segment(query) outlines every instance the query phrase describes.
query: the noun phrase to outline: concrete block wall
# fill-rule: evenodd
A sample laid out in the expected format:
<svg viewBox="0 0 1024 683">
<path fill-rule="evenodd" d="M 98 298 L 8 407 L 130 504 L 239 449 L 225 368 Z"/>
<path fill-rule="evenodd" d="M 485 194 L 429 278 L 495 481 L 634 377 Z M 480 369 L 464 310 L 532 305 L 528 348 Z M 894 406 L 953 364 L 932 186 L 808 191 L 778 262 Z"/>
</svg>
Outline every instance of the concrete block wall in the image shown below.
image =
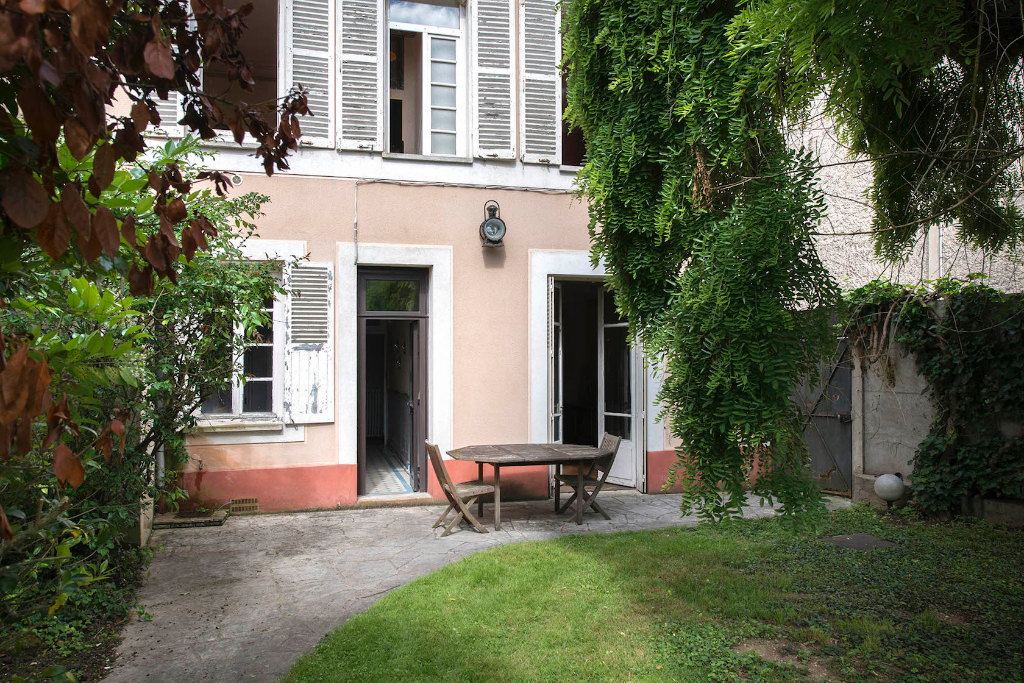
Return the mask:
<svg viewBox="0 0 1024 683">
<path fill-rule="evenodd" d="M 855 502 L 865 500 L 882 507 L 885 503 L 874 494 L 874 479 L 881 474 L 900 474 L 908 483 L 912 478 L 912 460 L 918 446 L 929 431 L 936 411 L 927 392 L 927 381 L 918 373 L 913 355 L 905 355 L 904 349 L 895 344 L 888 353 L 877 357 L 866 357 L 863 349 L 854 349 L 853 396 L 853 498 Z"/>
</svg>

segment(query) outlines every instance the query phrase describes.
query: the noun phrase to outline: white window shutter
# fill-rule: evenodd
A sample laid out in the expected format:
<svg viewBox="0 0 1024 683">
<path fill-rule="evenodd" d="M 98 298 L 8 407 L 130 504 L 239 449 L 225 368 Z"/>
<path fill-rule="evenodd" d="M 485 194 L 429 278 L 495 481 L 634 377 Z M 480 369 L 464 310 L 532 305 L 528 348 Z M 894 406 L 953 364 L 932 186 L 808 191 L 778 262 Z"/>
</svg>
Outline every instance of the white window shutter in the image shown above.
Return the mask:
<svg viewBox="0 0 1024 683">
<path fill-rule="evenodd" d="M 474 64 L 474 99 L 476 130 L 474 156 L 482 158 L 515 159 L 514 128 L 517 89 L 514 82 L 515 28 L 515 0 L 478 0 L 475 6 Z"/>
<path fill-rule="evenodd" d="M 520 19 L 522 48 L 521 55 L 521 109 L 522 133 L 521 138 L 522 160 L 529 163 L 559 164 L 561 145 L 560 62 L 561 58 L 560 31 L 560 15 L 557 0 L 522 0 Z"/>
<path fill-rule="evenodd" d="M 284 364 L 285 408 L 286 420 L 295 424 L 334 422 L 334 344 L 333 303 L 334 269 L 331 262 L 303 262 L 290 268 L 285 281 L 289 294 L 286 311 L 285 358 Z"/>
<path fill-rule="evenodd" d="M 340 30 L 340 77 L 341 87 L 340 144 L 342 148 L 367 151 L 381 151 L 383 137 L 382 94 L 384 89 L 382 59 L 383 50 L 380 23 L 385 17 L 382 0 L 340 0 L 341 13 Z"/>
<path fill-rule="evenodd" d="M 284 0 L 281 4 L 281 25 L 283 29 L 284 59 L 284 78 L 280 79 L 282 96 L 291 88 L 300 84 L 306 89 L 309 108 L 313 115 L 298 118 L 302 133 L 300 144 L 321 147 L 334 147 L 334 103 L 335 99 L 334 42 L 334 0 Z"/>
<path fill-rule="evenodd" d="M 181 95 L 175 91 L 168 92 L 168 100 L 161 100 L 154 90 L 152 98 L 161 120 L 160 125 L 146 130 L 161 133 L 169 137 L 179 138 L 184 136 L 184 127 L 177 123 L 183 117 L 183 112 L 179 104 Z"/>
</svg>

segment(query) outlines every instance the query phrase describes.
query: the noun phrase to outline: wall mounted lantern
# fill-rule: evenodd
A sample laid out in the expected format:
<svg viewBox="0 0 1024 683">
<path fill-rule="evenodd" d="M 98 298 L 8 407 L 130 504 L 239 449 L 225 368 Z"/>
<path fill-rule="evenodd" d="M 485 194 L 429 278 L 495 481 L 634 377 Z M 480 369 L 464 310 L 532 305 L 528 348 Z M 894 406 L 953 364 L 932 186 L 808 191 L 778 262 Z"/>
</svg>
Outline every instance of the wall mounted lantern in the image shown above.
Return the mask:
<svg viewBox="0 0 1024 683">
<path fill-rule="evenodd" d="M 483 247 L 503 247 L 503 238 L 506 233 L 506 224 L 500 217 L 500 208 L 497 202 L 493 200 L 489 200 L 484 204 L 485 212 L 485 219 L 480 225 L 480 236 Z"/>
</svg>

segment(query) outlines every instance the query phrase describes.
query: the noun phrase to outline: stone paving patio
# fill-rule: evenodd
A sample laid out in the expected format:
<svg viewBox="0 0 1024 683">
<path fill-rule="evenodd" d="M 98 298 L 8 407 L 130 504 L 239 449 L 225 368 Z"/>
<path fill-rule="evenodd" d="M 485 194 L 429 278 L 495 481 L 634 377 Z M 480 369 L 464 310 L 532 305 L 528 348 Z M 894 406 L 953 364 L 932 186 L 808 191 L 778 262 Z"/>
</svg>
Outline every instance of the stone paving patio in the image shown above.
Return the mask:
<svg viewBox="0 0 1024 683">
<path fill-rule="evenodd" d="M 126 626 L 117 661 L 106 682 L 276 681 L 297 658 L 352 615 L 368 608 L 381 595 L 437 568 L 475 552 L 498 545 L 576 533 L 622 531 L 695 525 L 696 517 L 680 517 L 678 495 L 644 495 L 634 492 L 605 492 L 600 498 L 613 521 L 588 513 L 582 526 L 575 525 L 568 515 L 554 516 L 550 501 L 502 504 L 502 531 L 493 532 L 493 511 L 487 505 L 482 521 L 492 532 L 482 535 L 465 526 L 443 539 L 430 526 L 443 509 L 438 506 L 371 509 L 234 517 L 220 527 L 155 531 L 151 542 L 160 548 L 150 568 L 150 579 L 141 591 L 141 601 L 153 621 L 133 621 Z M 759 517 L 774 514 L 754 500 L 744 516 Z M 830 508 L 848 505 L 846 499 L 830 499 Z"/>
</svg>

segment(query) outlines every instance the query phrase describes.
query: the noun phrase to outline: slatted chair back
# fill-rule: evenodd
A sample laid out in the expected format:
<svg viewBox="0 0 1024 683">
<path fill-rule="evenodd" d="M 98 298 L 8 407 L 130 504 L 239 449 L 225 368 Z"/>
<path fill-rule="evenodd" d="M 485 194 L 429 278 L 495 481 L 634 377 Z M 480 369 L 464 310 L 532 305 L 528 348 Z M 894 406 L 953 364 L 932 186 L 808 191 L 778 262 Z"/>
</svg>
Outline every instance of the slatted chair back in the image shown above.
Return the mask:
<svg viewBox="0 0 1024 683">
<path fill-rule="evenodd" d="M 449 501 L 454 503 L 455 492 L 455 488 L 445 466 L 438 446 L 427 441 L 425 442 L 427 450 L 431 463 L 441 487 Z"/>
<path fill-rule="evenodd" d="M 610 451 L 610 455 L 604 456 L 595 460 L 594 469 L 604 475 L 603 480 L 611 469 L 621 442 L 621 437 L 605 433 L 603 436 L 600 447 L 603 450 Z"/>
</svg>

